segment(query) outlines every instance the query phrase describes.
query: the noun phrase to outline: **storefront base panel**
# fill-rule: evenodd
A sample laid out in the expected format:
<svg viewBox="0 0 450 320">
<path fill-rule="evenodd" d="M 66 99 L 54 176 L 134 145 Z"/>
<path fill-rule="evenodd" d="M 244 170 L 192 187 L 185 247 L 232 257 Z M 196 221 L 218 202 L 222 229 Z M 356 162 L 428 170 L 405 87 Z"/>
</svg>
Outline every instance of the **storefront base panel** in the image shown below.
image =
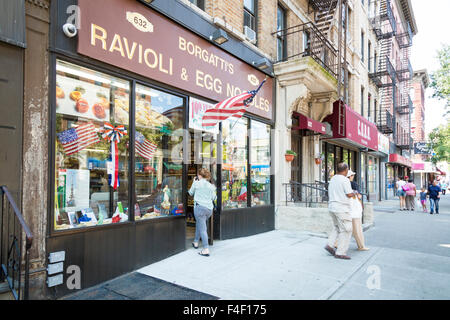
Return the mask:
<svg viewBox="0 0 450 320">
<path fill-rule="evenodd" d="M 50 237 L 47 242 L 47 255 L 53 252 L 65 251 L 64 271 L 62 284 L 48 289 L 48 297 L 55 299 L 75 292 L 69 289 L 67 283 L 74 283 L 71 277 L 72 273 L 67 273 L 68 266 L 76 266 L 80 268 L 81 290 L 90 287 L 158 261 L 185 250 L 185 216 L 175 218 L 165 219 L 118 225 L 110 228 L 106 227 L 95 230 L 88 230 L 84 232 Z"/>
<path fill-rule="evenodd" d="M 223 211 L 220 216 L 220 239 L 223 240 L 254 235 L 265 232 L 271 231 L 275 229 L 275 221 L 274 206 L 266 206 L 262 207 L 250 208 L 235 209 L 227 211 Z"/>
</svg>

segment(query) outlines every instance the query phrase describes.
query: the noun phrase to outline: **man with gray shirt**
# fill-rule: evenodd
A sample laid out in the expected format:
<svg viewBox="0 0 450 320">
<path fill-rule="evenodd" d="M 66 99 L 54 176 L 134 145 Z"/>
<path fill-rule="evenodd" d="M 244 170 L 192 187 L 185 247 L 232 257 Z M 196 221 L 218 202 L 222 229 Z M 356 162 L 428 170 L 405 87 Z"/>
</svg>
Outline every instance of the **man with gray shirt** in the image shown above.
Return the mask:
<svg viewBox="0 0 450 320">
<path fill-rule="evenodd" d="M 328 189 L 329 203 L 329 212 L 333 221 L 333 230 L 329 236 L 327 245 L 325 249 L 336 258 L 343 259 L 350 259 L 350 257 L 346 255 L 349 245 L 352 233 L 352 218 L 350 212 L 350 198 L 355 197 L 351 185 L 350 181 L 347 177 L 348 170 L 348 165 L 345 163 L 339 163 L 337 167 L 337 174 L 333 176 L 329 183 Z M 337 250 L 335 251 L 334 246 L 337 239 Z"/>
</svg>

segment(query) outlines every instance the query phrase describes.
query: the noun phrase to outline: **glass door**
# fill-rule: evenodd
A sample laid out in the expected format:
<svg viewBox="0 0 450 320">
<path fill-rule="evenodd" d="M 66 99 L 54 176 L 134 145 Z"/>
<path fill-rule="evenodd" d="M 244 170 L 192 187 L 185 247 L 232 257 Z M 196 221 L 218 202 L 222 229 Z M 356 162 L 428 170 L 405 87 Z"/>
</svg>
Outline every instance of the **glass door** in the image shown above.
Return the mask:
<svg viewBox="0 0 450 320">
<path fill-rule="evenodd" d="M 205 168 L 211 172 L 211 183 L 217 187 L 217 134 L 212 133 L 190 130 L 190 161 L 188 165 L 188 171 L 187 186 L 189 190 L 198 174 L 201 169 Z M 194 197 L 188 196 L 186 216 L 186 236 L 187 240 L 192 241 L 195 236 L 195 226 L 196 224 L 194 214 Z M 208 237 L 211 244 L 212 236 L 212 222 L 213 218 L 211 218 L 208 227 Z"/>
</svg>

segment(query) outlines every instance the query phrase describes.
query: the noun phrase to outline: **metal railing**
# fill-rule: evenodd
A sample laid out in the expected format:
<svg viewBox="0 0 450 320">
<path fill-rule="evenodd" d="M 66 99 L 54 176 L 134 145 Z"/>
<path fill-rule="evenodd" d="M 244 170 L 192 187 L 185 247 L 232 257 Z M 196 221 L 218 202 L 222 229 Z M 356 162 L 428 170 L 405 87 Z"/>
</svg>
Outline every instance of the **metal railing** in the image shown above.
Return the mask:
<svg viewBox="0 0 450 320">
<path fill-rule="evenodd" d="M 0 186 L 1 210 L 1 218 L 0 222 L 1 226 L 0 241 L 0 261 L 1 265 L 0 276 L 0 282 L 6 280 L 11 292 L 16 300 L 28 300 L 29 296 L 29 271 L 30 249 L 32 245 L 33 236 L 14 200 L 11 194 L 6 186 Z M 25 236 L 25 247 L 23 241 L 23 236 Z"/>
<path fill-rule="evenodd" d="M 304 203 L 307 207 L 311 207 L 313 203 L 315 204 L 324 203 L 328 202 L 328 193 L 327 189 L 326 184 L 320 183 L 302 183 L 291 181 L 292 182 L 283 184 L 285 188 L 286 203 Z"/>
<path fill-rule="evenodd" d="M 377 40 L 386 39 L 390 38 L 396 34 L 397 30 L 397 25 L 391 6 L 390 0 L 382 0 L 378 14 L 371 20 L 372 27 L 376 35 Z M 388 23 L 384 23 L 384 21 L 388 21 Z"/>
<path fill-rule="evenodd" d="M 406 22 L 406 24 L 398 24 L 403 28 L 403 32 L 399 33 L 396 34 L 396 38 L 399 46 L 402 50 L 404 48 L 411 47 L 412 45 L 412 40 L 413 36 L 411 28 L 409 22 Z"/>
<path fill-rule="evenodd" d="M 380 110 L 380 113 L 377 120 L 377 127 L 381 132 L 386 134 L 393 133 L 394 124 L 393 120 L 393 116 L 391 114 L 388 110 Z"/>
<path fill-rule="evenodd" d="M 377 87 L 382 88 L 392 86 L 396 83 L 396 73 L 395 69 L 392 64 L 388 55 L 383 55 L 380 59 L 377 70 L 369 74 L 369 78 L 374 82 Z"/>
<path fill-rule="evenodd" d="M 283 62 L 298 57 L 303 57 L 310 56 L 320 65 L 329 72 L 336 78 L 338 73 L 337 67 L 338 63 L 337 56 L 337 51 L 331 43 L 327 39 L 323 33 L 312 23 L 307 23 L 279 30 L 271 34 L 274 35 L 286 44 L 286 54 L 283 56 L 278 58 L 277 62 Z"/>
</svg>

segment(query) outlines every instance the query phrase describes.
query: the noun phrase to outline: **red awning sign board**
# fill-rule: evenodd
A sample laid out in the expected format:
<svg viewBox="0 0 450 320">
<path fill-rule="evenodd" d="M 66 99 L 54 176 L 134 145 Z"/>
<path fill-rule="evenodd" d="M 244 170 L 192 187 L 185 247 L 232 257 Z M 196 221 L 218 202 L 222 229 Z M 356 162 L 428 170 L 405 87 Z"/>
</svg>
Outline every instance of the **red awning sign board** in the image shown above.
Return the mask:
<svg viewBox="0 0 450 320">
<path fill-rule="evenodd" d="M 389 157 L 389 162 L 392 163 L 399 164 L 404 166 L 411 167 L 412 166 L 412 162 L 408 159 L 398 154 L 390 154 Z"/>
<path fill-rule="evenodd" d="M 425 163 L 412 163 L 412 170 L 425 170 Z"/>
<path fill-rule="evenodd" d="M 343 139 L 355 143 L 360 147 L 365 147 L 378 152 L 378 131 L 376 125 L 367 120 L 348 106 L 344 105 L 344 109 L 340 109 L 339 102 L 338 100 L 333 105 L 333 114 L 326 117 L 324 121 L 327 121 L 331 123 L 333 127 L 333 139 Z M 343 132 L 339 132 L 339 128 L 343 126 L 344 128 Z M 342 119 L 346 119 L 344 123 L 342 123 Z"/>
<path fill-rule="evenodd" d="M 300 130 L 305 129 L 313 131 L 321 134 L 325 134 L 326 132 L 326 128 L 324 124 L 320 122 L 307 117 L 299 113 L 295 113 L 295 116 L 297 116 L 299 120 L 299 125 L 298 127 L 294 127 L 291 129 L 296 130 Z"/>
</svg>

